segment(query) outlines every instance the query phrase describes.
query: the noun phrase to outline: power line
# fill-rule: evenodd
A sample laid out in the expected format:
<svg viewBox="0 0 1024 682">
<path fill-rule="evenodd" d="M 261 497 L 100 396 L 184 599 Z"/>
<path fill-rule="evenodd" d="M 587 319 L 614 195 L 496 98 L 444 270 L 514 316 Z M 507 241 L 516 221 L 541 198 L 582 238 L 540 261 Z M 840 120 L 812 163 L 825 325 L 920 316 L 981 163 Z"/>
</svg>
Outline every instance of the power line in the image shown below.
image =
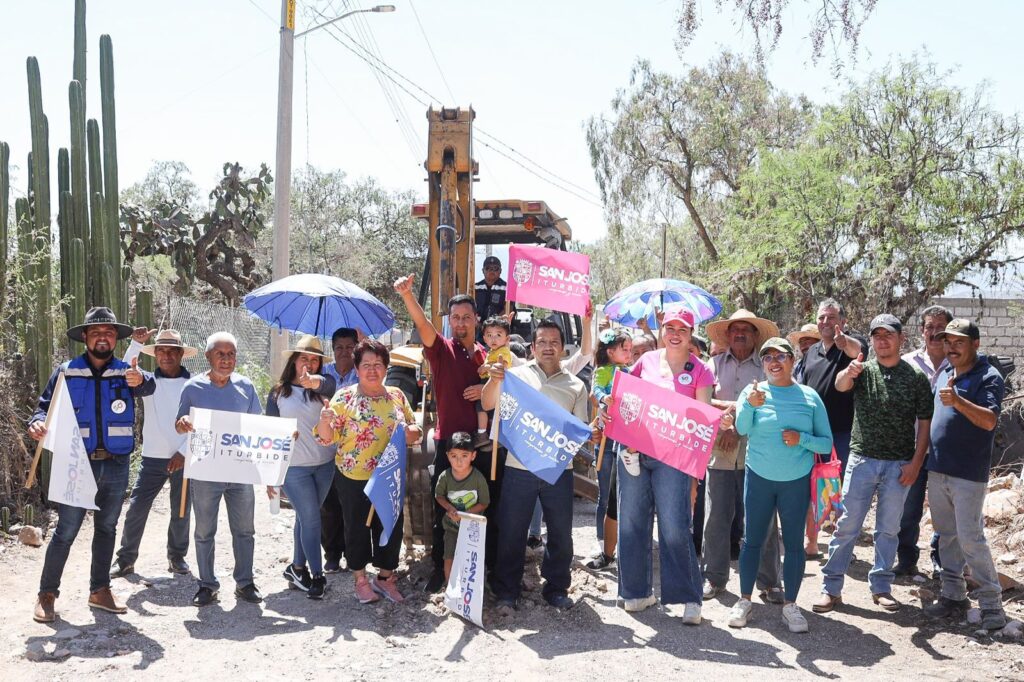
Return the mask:
<svg viewBox="0 0 1024 682">
<path fill-rule="evenodd" d="M 412 0 L 407 1 L 421 33 L 427 46 L 429 52 L 448 93 L 453 102 L 458 102 L 446 78 L 443 70 L 440 65 L 427 34 L 423 26 L 417 11 Z"/>
<path fill-rule="evenodd" d="M 266 17 L 273 23 L 277 26 L 279 23 L 279 19 L 276 19 L 272 16 L 261 6 L 253 0 L 247 0 L 250 4 Z"/>
</svg>

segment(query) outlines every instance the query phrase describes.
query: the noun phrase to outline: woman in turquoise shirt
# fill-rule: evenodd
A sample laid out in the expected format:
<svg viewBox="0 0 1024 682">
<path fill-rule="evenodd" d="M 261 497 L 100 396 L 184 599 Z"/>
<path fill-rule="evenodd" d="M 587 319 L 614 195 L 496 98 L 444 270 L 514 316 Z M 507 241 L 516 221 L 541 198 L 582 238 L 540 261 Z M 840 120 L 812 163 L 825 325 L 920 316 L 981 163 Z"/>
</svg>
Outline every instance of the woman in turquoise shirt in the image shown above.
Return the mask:
<svg viewBox="0 0 1024 682">
<path fill-rule="evenodd" d="M 832 435 L 825 407 L 815 390 L 793 382 L 794 349 L 787 340 L 776 337 L 764 342 L 759 354 L 769 385 L 755 383 L 746 387 L 738 397 L 735 424 L 738 433 L 748 437 L 744 498 L 745 510 L 745 536 L 739 559 L 741 598 L 730 612 L 730 627 L 745 627 L 750 617 L 752 608 L 751 595 L 755 583 L 762 547 L 772 518 L 778 512 L 785 551 L 783 574 L 785 593 L 783 620 L 792 632 L 807 632 L 807 621 L 795 603 L 801 583 L 806 561 L 803 544 L 805 522 L 810 500 L 810 475 L 814 461 L 814 453 L 830 453 L 832 448 Z"/>
</svg>

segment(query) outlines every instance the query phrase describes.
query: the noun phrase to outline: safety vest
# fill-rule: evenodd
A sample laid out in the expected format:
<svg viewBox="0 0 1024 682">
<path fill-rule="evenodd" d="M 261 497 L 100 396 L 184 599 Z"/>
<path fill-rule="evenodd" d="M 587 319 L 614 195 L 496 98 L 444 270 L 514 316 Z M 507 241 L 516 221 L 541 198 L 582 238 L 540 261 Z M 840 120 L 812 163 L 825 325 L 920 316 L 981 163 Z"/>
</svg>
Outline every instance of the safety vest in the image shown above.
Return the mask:
<svg viewBox="0 0 1024 682">
<path fill-rule="evenodd" d="M 124 377 L 130 365 L 116 358 L 112 358 L 99 377 L 95 376 L 85 354 L 70 360 L 63 368 L 66 384 L 76 415 L 81 436 L 88 452 L 92 453 L 98 448 L 103 448 L 115 455 L 130 455 L 135 447 L 134 430 L 135 413 L 133 394 Z"/>
</svg>

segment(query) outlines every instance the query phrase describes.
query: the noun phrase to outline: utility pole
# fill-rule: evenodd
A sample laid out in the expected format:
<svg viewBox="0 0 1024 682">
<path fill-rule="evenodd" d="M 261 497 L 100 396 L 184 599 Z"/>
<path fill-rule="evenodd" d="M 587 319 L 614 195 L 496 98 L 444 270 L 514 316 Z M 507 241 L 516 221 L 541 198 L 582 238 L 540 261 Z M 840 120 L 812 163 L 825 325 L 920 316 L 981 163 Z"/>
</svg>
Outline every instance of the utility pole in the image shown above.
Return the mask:
<svg viewBox="0 0 1024 682">
<path fill-rule="evenodd" d="M 282 0 L 279 51 L 279 71 L 277 125 L 276 156 L 274 172 L 274 199 L 272 269 L 273 281 L 289 275 L 290 201 L 292 132 L 292 110 L 294 45 L 296 0 Z M 287 333 L 279 331 L 271 331 L 271 372 L 273 377 L 279 376 L 283 367 L 282 353 L 286 348 Z"/>
</svg>

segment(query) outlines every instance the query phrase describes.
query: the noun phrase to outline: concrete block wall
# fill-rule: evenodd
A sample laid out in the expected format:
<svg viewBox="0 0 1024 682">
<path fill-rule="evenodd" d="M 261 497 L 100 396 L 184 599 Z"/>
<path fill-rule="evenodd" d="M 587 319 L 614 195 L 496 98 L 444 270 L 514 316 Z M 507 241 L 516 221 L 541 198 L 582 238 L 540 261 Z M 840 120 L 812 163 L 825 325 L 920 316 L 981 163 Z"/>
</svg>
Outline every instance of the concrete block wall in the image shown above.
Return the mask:
<svg viewBox="0 0 1024 682">
<path fill-rule="evenodd" d="M 1017 368 L 1024 368 L 1024 299 L 1009 299 L 935 298 L 933 304 L 941 305 L 951 310 L 955 317 L 962 317 L 976 321 L 981 331 L 981 350 L 988 354 L 1009 356 L 1016 359 Z"/>
</svg>

